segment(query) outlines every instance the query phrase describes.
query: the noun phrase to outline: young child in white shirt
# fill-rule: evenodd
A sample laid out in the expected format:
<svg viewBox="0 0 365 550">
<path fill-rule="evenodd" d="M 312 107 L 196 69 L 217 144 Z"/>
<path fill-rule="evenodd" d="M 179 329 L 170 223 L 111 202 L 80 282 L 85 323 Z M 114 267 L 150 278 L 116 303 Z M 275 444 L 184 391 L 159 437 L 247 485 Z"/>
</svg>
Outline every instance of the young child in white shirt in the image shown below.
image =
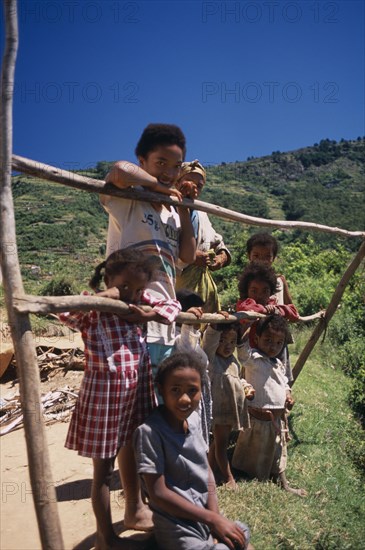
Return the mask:
<svg viewBox="0 0 365 550">
<path fill-rule="evenodd" d="M 232 462 L 233 467 L 243 471 L 251 477 L 261 480 L 272 478 L 280 483 L 283 489 L 299 496 L 306 496 L 306 491 L 302 489 L 294 489 L 290 487 L 285 475 L 287 459 L 286 426 L 285 419 L 286 409 L 292 409 L 294 402 L 292 398 L 285 367 L 278 357 L 286 342 L 288 331 L 287 321 L 281 315 L 275 314 L 261 319 L 257 322 L 254 339 L 255 347 L 251 349 L 244 346 L 240 348 L 238 355 L 242 365 L 245 379 L 255 388 L 255 394 L 248 408 L 250 419 L 250 427 L 240 432 L 234 452 Z"/>
</svg>

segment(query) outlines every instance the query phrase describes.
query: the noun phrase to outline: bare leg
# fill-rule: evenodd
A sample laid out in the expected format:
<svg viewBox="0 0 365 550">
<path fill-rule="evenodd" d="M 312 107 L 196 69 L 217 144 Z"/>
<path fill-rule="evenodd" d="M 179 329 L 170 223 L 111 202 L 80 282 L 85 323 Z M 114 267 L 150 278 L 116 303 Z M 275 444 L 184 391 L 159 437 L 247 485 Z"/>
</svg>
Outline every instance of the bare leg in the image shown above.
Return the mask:
<svg viewBox="0 0 365 550">
<path fill-rule="evenodd" d="M 149 508 L 143 503 L 141 495 L 140 483 L 137 472 L 134 452 L 131 443 L 126 446 L 121 448 L 118 454 L 118 460 L 119 470 L 125 498 L 125 507 L 124 524 L 127 528 L 145 531 L 149 531 L 153 529 L 152 514 Z"/>
<path fill-rule="evenodd" d="M 217 463 L 215 455 L 216 450 L 215 444 L 215 440 L 213 439 L 208 452 L 208 461 L 217 483 L 221 481 L 221 477 L 219 467 Z"/>
<path fill-rule="evenodd" d="M 94 470 L 91 494 L 92 504 L 97 523 L 97 539 L 95 548 L 98 550 L 109 550 L 123 548 L 123 542 L 116 534 L 113 528 L 112 521 L 110 499 L 110 485 L 114 467 L 114 459 L 93 459 Z"/>
<path fill-rule="evenodd" d="M 282 472 L 279 476 L 278 481 L 281 487 L 286 491 L 301 497 L 303 497 L 307 496 L 307 491 L 303 489 L 295 489 L 290 487 L 288 481 L 286 477 L 285 472 Z"/>
<path fill-rule="evenodd" d="M 212 464 L 213 460 L 212 456 L 214 451 L 215 465 L 219 467 L 219 472 L 222 477 L 223 481 L 228 488 L 236 489 L 236 483 L 232 474 L 228 460 L 227 451 L 231 430 L 231 426 L 217 425 L 213 428 L 214 442 L 214 447 L 210 453 L 212 462 L 210 463 L 213 470 L 213 466 Z"/>
</svg>

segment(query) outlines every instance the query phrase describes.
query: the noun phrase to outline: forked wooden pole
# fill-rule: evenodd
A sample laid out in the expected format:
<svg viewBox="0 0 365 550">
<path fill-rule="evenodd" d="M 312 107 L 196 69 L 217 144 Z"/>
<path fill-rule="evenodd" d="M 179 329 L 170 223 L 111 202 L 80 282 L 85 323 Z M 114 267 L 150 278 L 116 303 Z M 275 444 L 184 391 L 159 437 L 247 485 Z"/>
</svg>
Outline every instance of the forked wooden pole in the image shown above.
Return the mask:
<svg viewBox="0 0 365 550">
<path fill-rule="evenodd" d="M 4 0 L 4 17 L 6 28 L 6 39 L 1 80 L 0 133 L 0 160 L 1 170 L 0 193 L 1 204 L 0 227 L 2 235 L 1 258 L 1 267 L 5 292 L 5 299 L 17 363 L 19 368 L 20 390 L 29 465 L 29 471 L 33 497 L 41 540 L 42 548 L 60 550 L 64 548 L 57 508 L 56 491 L 52 480 L 49 457 L 42 416 L 41 406 L 39 372 L 29 317 L 27 313 L 18 313 L 13 306 L 13 295 L 24 294 L 18 259 L 13 202 L 11 190 L 12 120 L 12 111 L 15 67 L 18 42 L 18 32 L 16 0 Z M 26 546 L 26 533 L 24 533 L 25 541 Z"/>
<path fill-rule="evenodd" d="M 365 240 L 363 242 L 354 258 L 348 266 L 339 283 L 326 310 L 324 317 L 320 319 L 307 343 L 301 353 L 293 369 L 294 383 L 298 377 L 305 363 L 318 340 L 328 325 L 330 320 L 336 311 L 347 285 L 350 279 L 360 265 L 365 255 Z"/>
</svg>

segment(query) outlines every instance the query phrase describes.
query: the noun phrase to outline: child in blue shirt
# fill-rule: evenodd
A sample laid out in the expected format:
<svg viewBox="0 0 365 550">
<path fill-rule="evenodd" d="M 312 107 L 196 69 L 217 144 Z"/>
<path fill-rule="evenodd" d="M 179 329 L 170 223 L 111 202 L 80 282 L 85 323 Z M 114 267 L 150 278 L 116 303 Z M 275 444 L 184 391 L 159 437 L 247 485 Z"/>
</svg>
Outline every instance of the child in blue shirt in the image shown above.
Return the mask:
<svg viewBox="0 0 365 550">
<path fill-rule="evenodd" d="M 201 397 L 201 384 L 204 367 L 193 353 L 177 353 L 162 362 L 159 368 L 156 380 L 164 402 L 135 432 L 134 441 L 138 472 L 141 476 L 153 512 L 154 532 L 159 550 L 228 550 L 252 548 L 249 544 L 249 532 L 246 526 L 229 520 L 219 513 L 214 476 L 208 464 L 204 441 L 201 435 L 199 424 L 199 417 L 196 411 Z"/>
</svg>

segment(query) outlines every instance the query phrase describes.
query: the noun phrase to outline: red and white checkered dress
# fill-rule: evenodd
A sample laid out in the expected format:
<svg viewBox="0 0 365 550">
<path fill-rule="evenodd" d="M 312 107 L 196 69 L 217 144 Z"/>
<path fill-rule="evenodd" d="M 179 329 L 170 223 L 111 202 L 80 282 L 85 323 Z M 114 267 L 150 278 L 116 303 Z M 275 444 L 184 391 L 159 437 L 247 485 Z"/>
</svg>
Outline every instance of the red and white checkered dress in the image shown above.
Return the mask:
<svg viewBox="0 0 365 550">
<path fill-rule="evenodd" d="M 85 346 L 86 365 L 77 403 L 73 413 L 65 445 L 69 449 L 77 450 L 80 455 L 93 458 L 111 458 L 117 455 L 119 448 L 128 444 L 136 427 L 143 423 L 157 403 L 153 387 L 152 372 L 146 341 L 146 325 L 130 324 L 114 313 L 92 311 L 90 312 L 73 312 L 60 314 L 60 319 L 69 326 L 80 330 Z M 174 300 L 159 301 L 145 291 L 142 296 L 141 304 L 151 305 L 167 322 L 173 322 L 180 310 L 180 304 Z"/>
</svg>

